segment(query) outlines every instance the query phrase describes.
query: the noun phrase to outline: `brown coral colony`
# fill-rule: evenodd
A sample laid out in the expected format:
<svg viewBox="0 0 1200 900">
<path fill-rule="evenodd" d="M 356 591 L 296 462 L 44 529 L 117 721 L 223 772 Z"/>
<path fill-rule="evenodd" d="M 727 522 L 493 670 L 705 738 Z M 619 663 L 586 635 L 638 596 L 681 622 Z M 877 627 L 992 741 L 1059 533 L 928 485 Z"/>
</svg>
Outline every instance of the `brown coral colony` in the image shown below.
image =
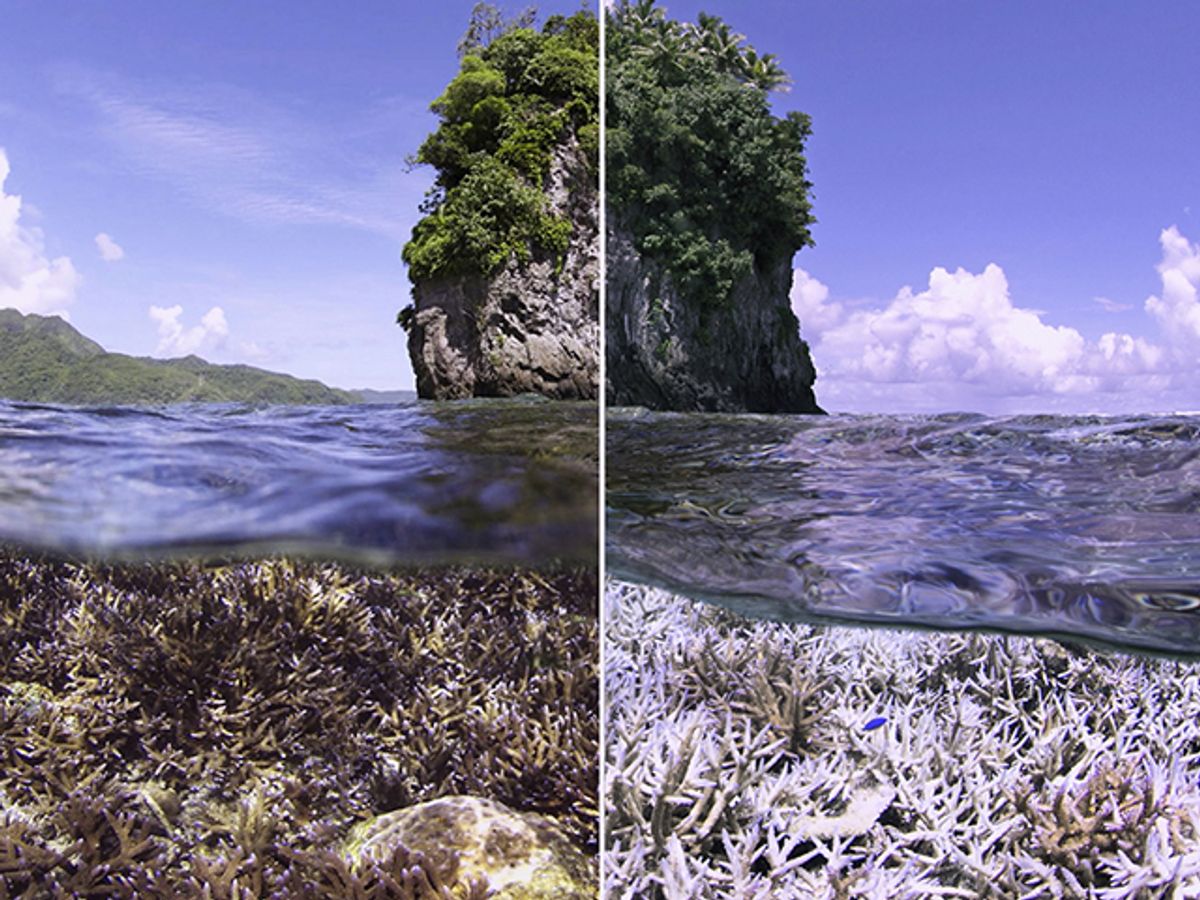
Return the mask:
<svg viewBox="0 0 1200 900">
<path fill-rule="evenodd" d="M 354 863 L 342 844 L 353 823 L 451 793 L 475 795 L 545 817 L 577 852 L 596 853 L 597 700 L 596 574 L 585 571 L 360 571 L 344 565 L 276 559 L 208 566 L 196 563 L 82 564 L 6 553 L 0 558 L 0 896 L 282 896 L 443 897 L 456 883 L 456 850 L 427 855 L 400 844 Z M 486 886 L 476 881 L 468 896 L 488 896 Z"/>
</svg>

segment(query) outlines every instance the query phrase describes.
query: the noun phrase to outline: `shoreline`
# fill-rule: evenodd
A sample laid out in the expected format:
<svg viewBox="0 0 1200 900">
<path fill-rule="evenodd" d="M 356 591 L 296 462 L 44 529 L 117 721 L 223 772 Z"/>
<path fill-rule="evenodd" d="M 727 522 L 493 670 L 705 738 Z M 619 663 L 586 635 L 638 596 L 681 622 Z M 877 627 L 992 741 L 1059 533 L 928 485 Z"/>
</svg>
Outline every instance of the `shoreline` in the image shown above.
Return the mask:
<svg viewBox="0 0 1200 900">
<path fill-rule="evenodd" d="M 609 579 L 604 600 L 606 639 L 605 889 L 607 897 L 995 897 L 1091 896 L 1102 898 L 1193 896 L 1200 888 L 1200 666 L 1173 660 L 1081 651 L 1048 640 L 989 634 L 955 634 L 757 622 L 684 597 Z"/>
</svg>

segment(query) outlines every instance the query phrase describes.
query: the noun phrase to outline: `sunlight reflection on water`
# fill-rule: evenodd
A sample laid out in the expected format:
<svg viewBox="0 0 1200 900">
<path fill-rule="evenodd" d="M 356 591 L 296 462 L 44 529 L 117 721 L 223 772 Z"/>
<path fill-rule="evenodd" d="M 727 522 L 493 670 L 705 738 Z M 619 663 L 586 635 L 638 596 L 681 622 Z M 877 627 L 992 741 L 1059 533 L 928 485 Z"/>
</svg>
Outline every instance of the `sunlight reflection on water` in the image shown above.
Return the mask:
<svg viewBox="0 0 1200 900">
<path fill-rule="evenodd" d="M 1200 656 L 1200 418 L 1179 416 L 1128 418 L 1035 416 L 992 418 L 977 415 L 817 417 L 655 413 L 624 409 L 608 411 L 607 559 L 610 573 L 713 601 L 755 617 L 788 620 L 820 620 L 945 628 L 981 628 L 1092 639 L 1131 648 Z"/>
</svg>

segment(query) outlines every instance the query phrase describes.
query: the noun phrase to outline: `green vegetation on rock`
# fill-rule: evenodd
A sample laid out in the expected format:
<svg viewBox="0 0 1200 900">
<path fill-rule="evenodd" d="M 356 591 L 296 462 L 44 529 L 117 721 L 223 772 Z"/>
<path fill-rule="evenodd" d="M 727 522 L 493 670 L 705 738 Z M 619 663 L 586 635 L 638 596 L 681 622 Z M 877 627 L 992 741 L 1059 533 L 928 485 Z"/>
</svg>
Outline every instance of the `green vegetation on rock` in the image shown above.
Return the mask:
<svg viewBox="0 0 1200 900">
<path fill-rule="evenodd" d="M 771 262 L 812 244 L 810 192 L 804 148 L 811 129 L 808 115 L 794 111 L 781 118 L 772 115 L 767 94 L 788 81 L 770 53 L 761 56 L 717 17 L 701 14 L 696 25 L 672 20 L 651 0 L 624 2 L 607 14 L 606 74 L 608 201 L 617 226 L 630 230 L 639 254 L 660 264 L 686 300 L 708 310 L 727 303 L 735 284 Z"/>
<path fill-rule="evenodd" d="M 421 209 L 424 214 L 402 254 L 414 282 L 442 275 L 494 273 L 511 259 L 528 262 L 535 249 L 560 256 L 566 252 L 571 233 L 570 220 L 551 213 L 542 184 L 556 147 L 577 142 L 595 168 L 598 149 L 598 22 L 590 12 L 550 17 L 539 32 L 531 28 L 531 14 L 506 23 L 492 6 L 482 2 L 475 7 L 468 30 L 460 46 L 461 70 L 431 106 L 442 122 L 415 153 L 414 161 L 436 167 L 436 180 Z"/>
<path fill-rule="evenodd" d="M 75 404 L 123 404 L 154 405 L 187 402 L 222 402 L 260 404 L 325 404 L 355 402 L 355 396 L 311 380 L 305 380 L 244 365 L 213 365 L 195 356 L 169 360 L 140 358 L 107 352 L 60 318 L 21 313 L 12 309 L 0 309 L 0 397 L 18 401 Z"/>
</svg>

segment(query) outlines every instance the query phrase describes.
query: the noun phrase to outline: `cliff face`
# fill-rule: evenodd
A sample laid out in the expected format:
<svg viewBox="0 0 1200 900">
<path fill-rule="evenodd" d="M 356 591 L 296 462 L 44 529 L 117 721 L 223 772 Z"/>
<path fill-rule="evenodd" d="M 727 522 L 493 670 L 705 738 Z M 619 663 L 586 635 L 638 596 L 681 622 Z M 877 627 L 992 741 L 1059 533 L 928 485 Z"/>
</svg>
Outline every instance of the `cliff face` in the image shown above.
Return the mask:
<svg viewBox="0 0 1200 900">
<path fill-rule="evenodd" d="M 454 399 L 475 396 L 509 396 L 531 391 L 557 399 L 593 399 L 598 396 L 599 288 L 600 261 L 597 193 L 595 179 L 575 138 L 555 149 L 544 184 L 551 213 L 567 217 L 573 229 L 565 256 L 560 259 L 534 249 L 529 263 L 512 260 L 494 276 L 444 276 L 416 282 L 413 288 L 414 317 L 407 342 L 421 398 Z"/>
<path fill-rule="evenodd" d="M 607 244 L 606 351 L 606 392 L 609 405 L 640 405 L 655 409 L 721 411 L 820 413 L 812 390 L 816 375 L 806 344 L 800 338 L 788 299 L 792 280 L 791 257 L 776 260 L 767 270 L 737 282 L 729 301 L 707 312 L 683 301 L 658 266 L 639 257 L 629 231 L 609 228 Z"/>
</svg>

